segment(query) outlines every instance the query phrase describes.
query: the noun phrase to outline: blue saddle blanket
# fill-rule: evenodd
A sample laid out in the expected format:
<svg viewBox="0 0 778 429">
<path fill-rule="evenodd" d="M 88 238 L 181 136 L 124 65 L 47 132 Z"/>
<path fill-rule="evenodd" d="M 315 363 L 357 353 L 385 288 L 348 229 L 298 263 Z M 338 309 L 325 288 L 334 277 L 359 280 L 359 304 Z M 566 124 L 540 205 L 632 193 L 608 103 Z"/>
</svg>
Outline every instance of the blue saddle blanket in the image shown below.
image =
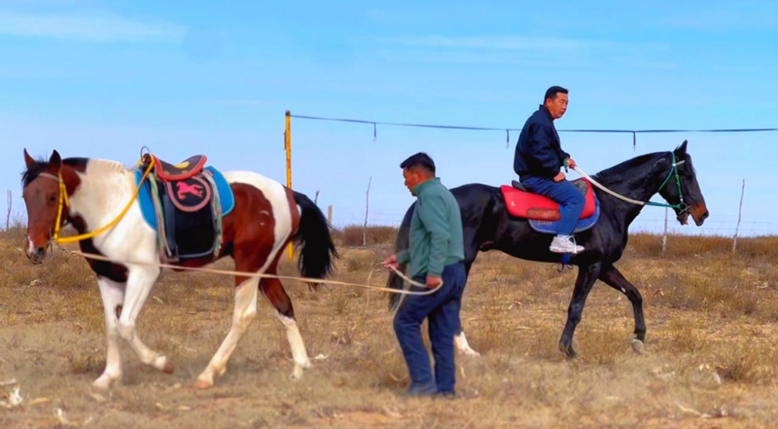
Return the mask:
<svg viewBox="0 0 778 429">
<path fill-rule="evenodd" d="M 221 205 L 221 212 L 224 217 L 233 210 L 235 202 L 232 190 L 224 176 L 218 170 L 211 166 L 208 166 L 204 168 L 211 173 L 215 183 Z M 155 208 L 150 191 L 150 187 L 147 182 L 140 189 L 138 196 L 140 206 L 143 217 L 147 224 L 155 230 L 158 230 L 158 222 Z M 144 172 L 136 168 L 135 175 L 135 179 L 136 187 L 140 182 Z"/>
<path fill-rule="evenodd" d="M 553 221 L 530 219 L 529 222 L 530 226 L 537 232 L 549 234 L 556 234 L 559 221 Z M 596 210 L 594 214 L 588 218 L 579 220 L 576 226 L 575 231 L 576 233 L 585 231 L 592 228 L 598 221 L 600 214 L 600 207 L 599 200 L 595 197 Z"/>
</svg>

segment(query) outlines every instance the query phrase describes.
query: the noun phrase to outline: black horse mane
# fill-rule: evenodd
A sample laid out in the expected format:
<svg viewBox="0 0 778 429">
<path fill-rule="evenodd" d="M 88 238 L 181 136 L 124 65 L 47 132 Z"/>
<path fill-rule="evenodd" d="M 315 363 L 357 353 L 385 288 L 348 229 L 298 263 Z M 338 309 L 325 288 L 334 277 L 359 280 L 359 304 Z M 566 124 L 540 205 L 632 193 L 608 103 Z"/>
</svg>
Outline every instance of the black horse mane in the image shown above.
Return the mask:
<svg viewBox="0 0 778 429">
<path fill-rule="evenodd" d="M 625 175 L 634 174 L 633 170 L 635 166 L 644 164 L 657 157 L 665 153 L 662 152 L 657 152 L 639 156 L 628 160 L 614 166 L 601 171 L 594 175 L 593 178 L 599 182 L 604 184 L 624 180 Z"/>
<path fill-rule="evenodd" d="M 41 159 L 38 159 L 33 166 L 26 169 L 22 174 L 22 179 L 23 187 L 26 187 L 33 181 L 42 173 L 48 169 L 49 163 Z"/>
<path fill-rule="evenodd" d="M 23 188 L 27 186 L 49 168 L 49 162 L 40 158 L 35 160 L 35 164 L 31 167 L 27 168 L 22 174 L 22 178 Z M 89 158 L 75 157 L 73 158 L 67 158 L 62 160 L 62 165 L 72 166 L 70 167 L 85 166 Z"/>
</svg>

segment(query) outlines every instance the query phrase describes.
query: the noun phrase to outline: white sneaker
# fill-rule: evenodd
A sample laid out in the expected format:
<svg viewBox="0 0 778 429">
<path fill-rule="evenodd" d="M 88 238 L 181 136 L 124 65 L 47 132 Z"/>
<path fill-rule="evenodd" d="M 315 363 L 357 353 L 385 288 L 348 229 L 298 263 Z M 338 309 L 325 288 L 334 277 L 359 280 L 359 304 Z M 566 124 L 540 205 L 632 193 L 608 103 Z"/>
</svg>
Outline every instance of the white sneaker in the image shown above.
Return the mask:
<svg viewBox="0 0 778 429">
<path fill-rule="evenodd" d="M 570 253 L 575 254 L 580 253 L 584 251 L 584 246 L 576 245 L 573 236 L 555 236 L 550 246 L 550 251 L 556 253 Z"/>
</svg>

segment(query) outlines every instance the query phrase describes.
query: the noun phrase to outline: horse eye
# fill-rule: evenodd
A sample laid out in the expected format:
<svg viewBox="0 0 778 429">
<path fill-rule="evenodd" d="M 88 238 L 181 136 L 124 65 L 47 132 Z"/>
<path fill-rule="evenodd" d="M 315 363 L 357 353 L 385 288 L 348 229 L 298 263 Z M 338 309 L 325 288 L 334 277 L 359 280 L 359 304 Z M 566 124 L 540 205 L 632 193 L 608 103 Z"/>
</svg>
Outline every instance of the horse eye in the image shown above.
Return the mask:
<svg viewBox="0 0 778 429">
<path fill-rule="evenodd" d="M 57 197 L 55 195 L 51 195 L 53 196 L 50 196 L 49 201 L 50 202 L 56 202 Z"/>
</svg>

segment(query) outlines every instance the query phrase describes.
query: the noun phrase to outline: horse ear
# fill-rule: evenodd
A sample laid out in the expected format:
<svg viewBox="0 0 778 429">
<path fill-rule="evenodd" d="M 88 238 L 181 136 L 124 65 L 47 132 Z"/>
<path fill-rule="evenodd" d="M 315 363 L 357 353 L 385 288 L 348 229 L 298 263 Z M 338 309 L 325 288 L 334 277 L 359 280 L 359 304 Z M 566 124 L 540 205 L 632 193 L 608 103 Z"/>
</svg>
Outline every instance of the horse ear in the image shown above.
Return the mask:
<svg viewBox="0 0 778 429">
<path fill-rule="evenodd" d="M 54 174 L 58 174 L 60 172 L 61 164 L 62 160 L 59 154 L 56 150 L 54 150 L 49 160 L 49 171 Z"/>
<path fill-rule="evenodd" d="M 25 147 L 24 152 L 24 156 L 26 165 L 28 169 L 33 167 L 36 165 L 36 161 L 29 155 Z"/>
<path fill-rule="evenodd" d="M 686 154 L 688 141 L 687 140 L 683 140 L 685 141 L 676 149 L 676 153 L 681 155 Z"/>
</svg>

